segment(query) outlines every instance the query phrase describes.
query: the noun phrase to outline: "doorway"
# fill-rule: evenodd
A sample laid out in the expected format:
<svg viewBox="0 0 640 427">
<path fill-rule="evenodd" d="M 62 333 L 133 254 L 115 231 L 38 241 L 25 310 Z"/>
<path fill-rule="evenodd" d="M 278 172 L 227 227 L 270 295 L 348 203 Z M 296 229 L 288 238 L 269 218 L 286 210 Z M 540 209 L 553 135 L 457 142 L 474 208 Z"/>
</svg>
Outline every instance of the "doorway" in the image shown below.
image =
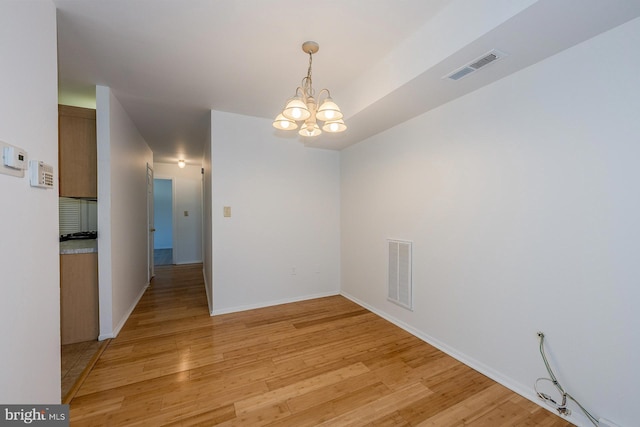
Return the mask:
<svg viewBox="0 0 640 427">
<path fill-rule="evenodd" d="M 165 179 L 155 178 L 153 188 L 154 198 L 154 226 L 155 230 L 154 243 L 154 265 L 169 265 L 174 264 L 174 241 L 173 236 L 174 232 L 173 225 L 173 179 Z"/>
</svg>

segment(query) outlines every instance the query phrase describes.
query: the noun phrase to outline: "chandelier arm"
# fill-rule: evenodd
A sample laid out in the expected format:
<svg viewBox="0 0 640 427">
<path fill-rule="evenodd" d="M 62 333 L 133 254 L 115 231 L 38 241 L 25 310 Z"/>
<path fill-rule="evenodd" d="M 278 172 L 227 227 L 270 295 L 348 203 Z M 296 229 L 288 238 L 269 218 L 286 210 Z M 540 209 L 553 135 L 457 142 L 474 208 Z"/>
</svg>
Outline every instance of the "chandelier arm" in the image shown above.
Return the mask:
<svg viewBox="0 0 640 427">
<path fill-rule="evenodd" d="M 303 102 L 306 98 L 306 94 L 304 89 L 302 86 L 298 86 L 295 91 L 293 97 L 296 97 L 301 95 L 303 99 Z"/>
<path fill-rule="evenodd" d="M 326 92 L 327 96 L 325 99 L 327 98 L 331 98 L 330 92 L 328 89 L 324 88 L 318 93 L 317 101 L 318 105 L 321 105 L 321 102 L 320 102 L 323 92 Z"/>
<path fill-rule="evenodd" d="M 302 85 L 301 89 L 304 94 L 305 98 L 309 97 L 313 97 L 315 91 L 314 90 L 312 86 L 311 81 L 308 76 L 302 79 Z"/>
</svg>

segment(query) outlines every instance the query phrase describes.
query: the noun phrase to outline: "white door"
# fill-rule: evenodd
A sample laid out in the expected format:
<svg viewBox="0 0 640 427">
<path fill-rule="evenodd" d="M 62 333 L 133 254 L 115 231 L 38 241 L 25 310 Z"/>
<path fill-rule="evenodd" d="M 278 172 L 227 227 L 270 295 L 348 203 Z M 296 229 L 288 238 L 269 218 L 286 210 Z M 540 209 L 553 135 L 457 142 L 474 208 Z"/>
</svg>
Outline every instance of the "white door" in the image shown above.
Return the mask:
<svg viewBox="0 0 640 427">
<path fill-rule="evenodd" d="M 154 276 L 154 234 L 155 230 L 154 223 L 154 201 L 153 197 L 154 193 L 153 189 L 154 175 L 151 165 L 147 164 L 147 217 L 148 239 L 148 281 L 150 282 L 152 277 Z"/>
</svg>

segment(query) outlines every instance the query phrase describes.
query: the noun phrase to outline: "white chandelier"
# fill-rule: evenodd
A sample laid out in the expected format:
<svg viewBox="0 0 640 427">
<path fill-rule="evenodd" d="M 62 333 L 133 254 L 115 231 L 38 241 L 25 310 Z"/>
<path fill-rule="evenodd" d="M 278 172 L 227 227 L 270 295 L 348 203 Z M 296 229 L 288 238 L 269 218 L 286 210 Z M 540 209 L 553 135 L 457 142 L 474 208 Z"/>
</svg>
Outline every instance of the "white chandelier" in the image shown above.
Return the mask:
<svg viewBox="0 0 640 427">
<path fill-rule="evenodd" d="M 316 120 L 323 121 L 322 130 L 332 133 L 342 132 L 347 128 L 343 120 L 343 115 L 339 108 L 332 100 L 328 89 L 323 89 L 319 92 L 317 101 L 314 97 L 315 92 L 312 86 L 312 55 L 319 50 L 319 44 L 313 41 L 308 41 L 302 44 L 302 50 L 309 55 L 309 65 L 307 75 L 302 81 L 302 85 L 296 89 L 294 97 L 290 98 L 282 111 L 273 122 L 274 128 L 282 130 L 294 130 L 298 128 L 300 122 L 299 134 L 306 137 L 316 136 L 322 133 Z M 326 97 L 321 104 L 319 99 L 326 91 Z"/>
</svg>

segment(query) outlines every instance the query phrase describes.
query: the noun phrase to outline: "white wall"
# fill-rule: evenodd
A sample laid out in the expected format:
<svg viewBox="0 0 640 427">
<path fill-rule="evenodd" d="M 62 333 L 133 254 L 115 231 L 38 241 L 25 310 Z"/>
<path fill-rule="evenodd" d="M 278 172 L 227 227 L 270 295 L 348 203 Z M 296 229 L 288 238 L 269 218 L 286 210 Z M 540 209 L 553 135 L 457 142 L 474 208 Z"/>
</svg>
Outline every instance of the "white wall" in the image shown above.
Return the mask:
<svg viewBox="0 0 640 427">
<path fill-rule="evenodd" d="M 147 234 L 147 200 L 146 165 L 153 163 L 153 153 L 139 133 L 119 102 L 108 87 L 96 86 L 96 100 L 98 159 L 98 220 L 100 323 L 100 340 L 116 336 L 148 285 L 147 274 L 148 247 Z"/>
<path fill-rule="evenodd" d="M 60 403 L 60 314 L 57 179 L 53 190 L 31 188 L 26 173 L 24 179 L 0 174 L 0 193 L 2 197 L 0 212 L 0 287 L 2 291 L 0 302 L 0 402 L 6 404 Z M 52 2 L 46 0 L 26 2 L 0 2 L 0 56 L 4 65 L 0 70 L 0 140 L 25 149 L 31 159 L 41 160 L 52 165 L 57 177 L 57 99 L 56 12 Z"/>
<path fill-rule="evenodd" d="M 204 144 L 202 165 L 203 175 L 203 191 L 202 195 L 203 209 L 203 222 L 202 229 L 203 243 L 202 247 L 203 255 L 203 274 L 208 302 L 209 311 L 213 316 L 213 229 L 212 206 L 212 190 L 211 149 L 213 141 L 212 137 L 211 126 L 216 113 L 211 111 L 208 129 L 207 139 Z"/>
<path fill-rule="evenodd" d="M 214 238 L 213 243 L 213 278 L 214 312 L 219 313 L 338 293 L 339 287 L 339 152 L 305 148 L 299 141 L 275 137 L 269 120 L 214 111 L 212 115 L 212 203 Z M 223 206 L 231 207 L 232 217 L 223 217 Z"/>
<path fill-rule="evenodd" d="M 563 387 L 598 416 L 604 416 L 621 425 L 634 426 L 640 418 L 640 408 L 636 403 L 640 372 L 637 365 L 640 348 L 640 233 L 639 160 L 640 64 L 640 19 L 629 23 L 343 151 L 342 156 L 342 291 L 530 398 L 535 378 L 547 375 L 538 352 L 537 330 L 546 332 L 549 358 Z M 413 240 L 414 312 L 410 312 L 386 301 L 386 237 Z M 574 406 L 572 421 L 591 426 Z"/>
<path fill-rule="evenodd" d="M 173 214 L 174 210 L 173 195 L 173 181 L 169 178 L 156 178 L 154 181 L 154 208 L 153 215 L 155 232 L 154 235 L 154 249 L 169 249 L 173 248 Z"/>
<path fill-rule="evenodd" d="M 175 224 L 173 248 L 174 264 L 180 264 L 199 263 L 203 261 L 202 254 L 202 181 L 201 166 L 187 165 L 182 169 L 175 164 L 154 163 L 154 171 L 156 178 L 168 178 L 173 179 L 174 185 L 173 223 Z M 185 217 L 185 211 L 189 214 Z"/>
</svg>

